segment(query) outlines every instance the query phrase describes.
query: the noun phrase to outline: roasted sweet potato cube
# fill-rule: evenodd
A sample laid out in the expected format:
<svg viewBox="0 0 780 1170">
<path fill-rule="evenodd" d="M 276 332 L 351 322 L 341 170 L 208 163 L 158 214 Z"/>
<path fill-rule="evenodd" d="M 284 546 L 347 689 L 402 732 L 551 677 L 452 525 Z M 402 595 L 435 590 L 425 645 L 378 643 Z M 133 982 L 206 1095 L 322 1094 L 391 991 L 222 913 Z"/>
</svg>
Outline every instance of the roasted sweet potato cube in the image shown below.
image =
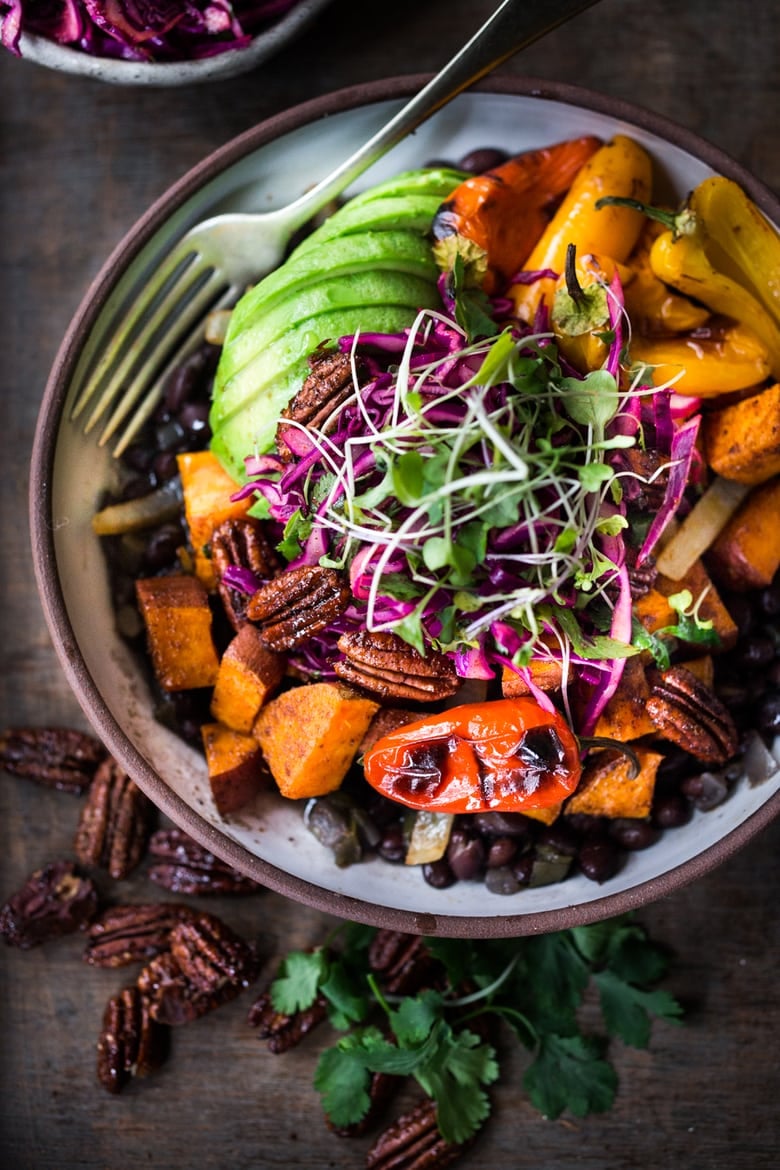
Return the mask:
<svg viewBox="0 0 780 1170">
<path fill-rule="evenodd" d="M 218 723 L 211 723 L 202 725 L 201 732 L 206 759 L 210 786 L 215 805 L 220 815 L 226 815 L 243 807 L 268 783 L 269 778 L 260 747 L 254 737 L 234 730 Z"/>
<path fill-rule="evenodd" d="M 221 660 L 212 697 L 211 714 L 215 720 L 237 731 L 251 733 L 260 708 L 278 688 L 284 676 L 286 661 L 285 656 L 271 650 L 263 644 L 258 628 L 246 623 L 232 640 L 225 651 Z"/>
<path fill-rule="evenodd" d="M 522 814 L 531 819 L 546 825 L 552 825 L 560 814 L 563 807 L 563 802 L 557 804 L 537 809 L 524 809 Z"/>
<path fill-rule="evenodd" d="M 775 383 L 760 393 L 705 414 L 703 418 L 702 433 L 706 459 L 711 468 L 724 478 L 751 485 L 760 484 L 780 473 L 780 383 Z"/>
<path fill-rule="evenodd" d="M 651 588 L 647 593 L 635 599 L 633 606 L 634 615 L 647 632 L 653 633 L 662 628 L 675 624 L 677 615 L 668 602 L 667 596 L 656 588 Z M 680 585 L 674 591 L 678 591 Z"/>
<path fill-rule="evenodd" d="M 543 691 L 554 691 L 561 688 L 563 675 L 562 664 L 557 660 L 535 659 L 528 663 L 527 672 L 533 685 Z M 531 687 L 526 679 L 525 675 L 509 667 L 503 667 L 501 680 L 502 692 L 505 698 L 511 698 L 525 696 L 531 694 Z"/>
<path fill-rule="evenodd" d="M 148 645 L 155 675 L 161 687 L 167 691 L 187 690 L 213 686 L 217 677 L 219 662 L 212 636 L 212 616 L 206 589 L 198 579 L 190 575 L 175 575 L 136 580 L 136 597 L 146 628 Z"/>
<path fill-rule="evenodd" d="M 628 742 L 655 731 L 655 726 L 646 711 L 645 706 L 650 690 L 645 674 L 645 660 L 644 655 L 627 658 L 619 684 L 603 711 L 596 724 L 594 734 L 624 742 Z"/>
<path fill-rule="evenodd" d="M 280 694 L 261 709 L 253 732 L 262 749 L 270 771 L 282 794 L 293 799 L 323 795 L 339 787 L 353 760 L 379 704 L 340 684 L 322 682 L 299 686 Z"/>
<path fill-rule="evenodd" d="M 701 598 L 701 602 L 698 607 L 698 616 L 702 621 L 712 621 L 714 630 L 720 638 L 719 650 L 729 650 L 736 644 L 738 633 L 737 626 L 721 598 L 719 593 L 701 560 L 696 560 L 683 579 L 675 580 L 659 575 L 655 583 L 655 588 L 667 597 L 686 589 L 690 591 L 694 604 Z M 677 616 L 673 614 L 673 621 L 677 621 Z"/>
<path fill-rule="evenodd" d="M 624 755 L 616 755 L 610 751 L 600 752 L 587 764 L 577 789 L 567 802 L 565 808 L 567 813 L 581 813 L 612 818 L 642 819 L 650 814 L 657 770 L 664 757 L 660 754 L 642 747 L 635 747 L 635 751 L 640 763 L 640 771 L 636 777 L 631 778 L 631 761 Z"/>
<path fill-rule="evenodd" d="M 211 592 L 216 586 L 216 575 L 208 553 L 208 547 L 215 529 L 224 521 L 244 516 L 251 503 L 251 499 L 232 501 L 231 496 L 239 487 L 209 450 L 181 454 L 176 457 L 182 484 L 185 517 L 195 557 L 195 573 Z"/>
<path fill-rule="evenodd" d="M 710 571 L 719 584 L 736 592 L 768 586 L 780 567 L 780 476 L 753 489 L 709 549 L 706 560 Z"/>
</svg>

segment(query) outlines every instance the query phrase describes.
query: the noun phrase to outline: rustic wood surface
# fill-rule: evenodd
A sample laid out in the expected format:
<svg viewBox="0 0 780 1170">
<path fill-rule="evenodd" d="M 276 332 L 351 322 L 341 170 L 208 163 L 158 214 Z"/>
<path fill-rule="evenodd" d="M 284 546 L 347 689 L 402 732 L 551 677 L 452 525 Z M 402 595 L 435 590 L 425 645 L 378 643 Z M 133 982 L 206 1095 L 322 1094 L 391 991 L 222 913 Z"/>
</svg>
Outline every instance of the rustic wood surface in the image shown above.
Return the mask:
<svg viewBox="0 0 780 1170">
<path fill-rule="evenodd" d="M 205 154 L 268 115 L 337 87 L 387 75 L 436 69 L 492 9 L 494 0 L 395 0 L 392 5 L 336 0 L 311 29 L 255 74 L 199 88 L 126 90 L 52 72 L 0 55 L 0 298 L 6 349 L 0 368 L 0 521 L 2 527 L 0 723 L 4 726 L 56 724 L 86 726 L 52 649 L 36 596 L 27 533 L 27 465 L 39 403 L 50 362 L 84 290 L 116 242 L 156 196 Z M 249 994 L 175 1035 L 173 1057 L 159 1075 L 113 1099 L 95 1081 L 95 1044 L 105 999 L 124 983 L 123 972 L 94 971 L 81 962 L 82 939 L 71 938 L 25 953 L 4 947 L 0 956 L 0 1161 L 15 1170 L 126 1170 L 144 1165 L 160 1170 L 360 1167 L 368 1142 L 345 1142 L 326 1131 L 311 1079 L 323 1035 L 288 1056 L 271 1057 L 246 1023 Z M 709 1170 L 756 1170 L 778 1164 L 778 859 L 780 824 L 773 825 L 718 871 L 640 913 L 642 921 L 677 955 L 669 986 L 688 1006 L 686 1026 L 657 1025 L 647 1052 L 613 1046 L 621 1085 L 616 1107 L 606 1117 L 548 1122 L 534 1113 L 520 1087 L 524 1057 L 507 1051 L 490 1123 L 462 1166 L 622 1169 L 642 1165 Z M 721 146 L 775 189 L 780 189 L 777 47 L 778 21 L 775 0 L 755 0 L 749 7 L 726 0 L 606 0 L 504 67 L 504 71 L 573 82 L 629 100 L 669 116 Z M 70 850 L 80 802 L 3 775 L 0 787 L 0 902 L 36 867 Z M 244 900 L 217 899 L 211 907 L 238 929 L 259 939 L 271 971 L 274 953 L 320 939 L 328 925 L 322 916 L 267 892 Z M 130 899 L 155 898 L 159 891 L 141 876 L 126 887 Z"/>
</svg>

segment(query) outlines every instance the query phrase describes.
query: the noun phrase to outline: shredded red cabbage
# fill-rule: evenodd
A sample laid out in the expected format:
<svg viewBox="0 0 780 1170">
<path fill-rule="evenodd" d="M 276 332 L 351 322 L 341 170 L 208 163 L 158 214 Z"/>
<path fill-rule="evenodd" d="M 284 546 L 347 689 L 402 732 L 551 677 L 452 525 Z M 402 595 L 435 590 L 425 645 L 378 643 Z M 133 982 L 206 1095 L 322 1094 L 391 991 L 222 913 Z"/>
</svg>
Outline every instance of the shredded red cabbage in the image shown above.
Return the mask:
<svg viewBox="0 0 780 1170">
<path fill-rule="evenodd" d="M 0 0 L 0 44 L 16 55 L 20 55 L 19 41 L 22 32 L 34 34 L 93 56 L 165 62 L 204 58 L 247 46 L 251 40 L 296 5 L 299 0 Z"/>
</svg>

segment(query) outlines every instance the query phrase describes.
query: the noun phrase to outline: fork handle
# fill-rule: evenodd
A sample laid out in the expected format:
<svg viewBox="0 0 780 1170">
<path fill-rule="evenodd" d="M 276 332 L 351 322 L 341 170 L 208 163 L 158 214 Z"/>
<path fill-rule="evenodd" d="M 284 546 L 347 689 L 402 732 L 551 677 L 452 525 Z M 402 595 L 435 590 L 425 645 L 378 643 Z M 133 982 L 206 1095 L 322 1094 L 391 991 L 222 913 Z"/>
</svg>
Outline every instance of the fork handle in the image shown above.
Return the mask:
<svg viewBox="0 0 780 1170">
<path fill-rule="evenodd" d="M 390 149 L 456 96 L 519 51 L 580 12 L 592 6 L 598 0 L 503 0 L 495 12 L 443 69 L 373 136 L 332 172 L 286 208 L 284 218 L 299 226 L 336 196 Z"/>
</svg>

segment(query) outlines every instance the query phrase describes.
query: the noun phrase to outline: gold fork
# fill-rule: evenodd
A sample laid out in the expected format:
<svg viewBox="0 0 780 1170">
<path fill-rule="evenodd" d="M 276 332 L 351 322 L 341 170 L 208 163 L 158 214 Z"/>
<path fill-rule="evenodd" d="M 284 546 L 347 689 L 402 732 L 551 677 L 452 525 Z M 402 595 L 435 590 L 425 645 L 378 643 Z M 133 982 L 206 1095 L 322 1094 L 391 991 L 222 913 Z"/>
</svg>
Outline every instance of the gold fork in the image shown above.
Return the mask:
<svg viewBox="0 0 780 1170">
<path fill-rule="evenodd" d="M 445 67 L 382 128 L 330 174 L 287 206 L 264 213 L 221 214 L 198 224 L 181 237 L 149 279 L 141 278 L 121 322 L 105 341 L 72 410 L 72 419 L 80 418 L 91 406 L 83 426 L 87 433 L 105 419 L 99 442 L 101 446 L 117 435 L 113 454 L 119 457 L 157 406 L 169 374 L 202 339 L 205 317 L 214 310 L 231 306 L 250 283 L 279 265 L 291 236 L 385 153 L 451 99 L 520 50 L 596 2 L 592 0 L 503 0 L 495 12 Z"/>
</svg>

